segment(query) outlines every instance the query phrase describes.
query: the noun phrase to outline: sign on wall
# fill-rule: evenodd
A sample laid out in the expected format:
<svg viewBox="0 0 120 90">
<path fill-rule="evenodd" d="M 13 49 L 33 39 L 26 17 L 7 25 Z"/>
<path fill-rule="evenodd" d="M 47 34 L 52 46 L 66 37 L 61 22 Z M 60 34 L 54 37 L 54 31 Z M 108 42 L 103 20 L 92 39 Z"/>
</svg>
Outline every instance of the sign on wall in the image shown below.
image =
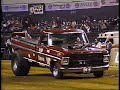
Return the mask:
<svg viewBox="0 0 120 90">
<path fill-rule="evenodd" d="M 101 6 L 112 6 L 119 5 L 119 0 L 101 0 Z"/>
<path fill-rule="evenodd" d="M 2 5 L 2 12 L 15 12 L 28 11 L 28 4 L 11 4 L 7 5 Z"/>
<path fill-rule="evenodd" d="M 74 2 L 73 5 L 74 5 L 73 8 L 76 9 L 83 9 L 96 8 L 100 8 L 101 7 L 100 0 L 94 0 L 90 1 L 86 1 Z"/>
<path fill-rule="evenodd" d="M 46 4 L 45 9 L 46 7 L 46 11 L 50 11 L 59 10 L 71 10 L 72 8 L 72 3 L 68 3 L 70 2 L 66 3 L 52 3 Z"/>
<path fill-rule="evenodd" d="M 29 4 L 29 13 L 32 14 L 43 14 L 44 10 L 44 4 Z"/>
<path fill-rule="evenodd" d="M 61 3 L 49 3 L 45 4 L 45 7 L 46 11 L 50 11 L 59 10 L 68 10 L 81 9 L 95 8 L 100 8 L 101 7 L 101 3 L 100 0 L 93 0 L 91 1 L 85 1 L 75 2 Z"/>
</svg>

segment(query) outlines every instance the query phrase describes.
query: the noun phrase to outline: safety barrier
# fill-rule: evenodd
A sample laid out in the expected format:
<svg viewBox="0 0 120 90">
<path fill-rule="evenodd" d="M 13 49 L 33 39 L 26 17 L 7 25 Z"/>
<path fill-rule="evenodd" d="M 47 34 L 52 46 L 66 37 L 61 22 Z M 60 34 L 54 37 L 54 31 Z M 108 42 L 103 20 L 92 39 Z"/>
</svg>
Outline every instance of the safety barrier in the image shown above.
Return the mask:
<svg viewBox="0 0 120 90">
<path fill-rule="evenodd" d="M 119 48 L 112 48 L 110 56 L 110 66 L 119 66 Z"/>
</svg>

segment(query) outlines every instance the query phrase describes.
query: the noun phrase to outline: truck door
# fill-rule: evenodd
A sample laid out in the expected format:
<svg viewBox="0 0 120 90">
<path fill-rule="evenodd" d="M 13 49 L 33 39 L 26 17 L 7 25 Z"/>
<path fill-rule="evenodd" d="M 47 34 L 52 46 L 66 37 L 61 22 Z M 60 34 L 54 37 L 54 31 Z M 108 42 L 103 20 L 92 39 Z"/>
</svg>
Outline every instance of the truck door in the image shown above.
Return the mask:
<svg viewBox="0 0 120 90">
<path fill-rule="evenodd" d="M 36 46 L 36 50 L 37 60 L 39 63 L 40 64 L 44 66 L 47 65 L 46 61 L 47 53 L 46 55 L 47 50 L 47 46 L 48 42 L 47 43 L 48 39 L 47 41 L 47 35 L 45 35 L 42 37 L 43 38 L 39 40 L 39 44 Z"/>
</svg>

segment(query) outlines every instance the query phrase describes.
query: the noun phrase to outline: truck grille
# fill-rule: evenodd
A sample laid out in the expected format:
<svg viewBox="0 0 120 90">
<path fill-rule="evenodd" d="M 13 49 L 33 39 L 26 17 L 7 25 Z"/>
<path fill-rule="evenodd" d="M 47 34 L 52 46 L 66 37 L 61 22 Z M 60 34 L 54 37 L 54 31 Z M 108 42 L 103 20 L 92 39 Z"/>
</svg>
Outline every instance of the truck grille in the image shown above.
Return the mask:
<svg viewBox="0 0 120 90">
<path fill-rule="evenodd" d="M 74 67 L 87 66 L 96 66 L 105 65 L 105 63 L 103 61 L 103 55 L 73 55 L 75 56 L 71 56 L 69 62 L 69 67 Z"/>
</svg>

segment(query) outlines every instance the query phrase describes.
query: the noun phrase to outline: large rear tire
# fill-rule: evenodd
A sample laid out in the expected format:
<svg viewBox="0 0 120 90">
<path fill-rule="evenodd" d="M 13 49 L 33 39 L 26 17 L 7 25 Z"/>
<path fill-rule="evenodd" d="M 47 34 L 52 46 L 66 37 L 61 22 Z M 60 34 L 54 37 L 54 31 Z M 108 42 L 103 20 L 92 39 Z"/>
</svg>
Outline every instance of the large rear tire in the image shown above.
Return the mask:
<svg viewBox="0 0 120 90">
<path fill-rule="evenodd" d="M 52 73 L 54 77 L 54 78 L 59 79 L 61 79 L 63 77 L 63 73 L 60 69 L 60 67 L 58 63 L 56 63 L 58 62 L 54 63 L 52 71 Z"/>
<path fill-rule="evenodd" d="M 12 70 L 14 74 L 14 75 L 19 76 L 27 76 L 29 72 L 30 68 L 30 62 L 29 64 L 28 60 L 24 59 L 21 55 L 19 50 L 18 50 L 13 53 L 11 59 L 12 57 L 11 64 Z"/>
</svg>

